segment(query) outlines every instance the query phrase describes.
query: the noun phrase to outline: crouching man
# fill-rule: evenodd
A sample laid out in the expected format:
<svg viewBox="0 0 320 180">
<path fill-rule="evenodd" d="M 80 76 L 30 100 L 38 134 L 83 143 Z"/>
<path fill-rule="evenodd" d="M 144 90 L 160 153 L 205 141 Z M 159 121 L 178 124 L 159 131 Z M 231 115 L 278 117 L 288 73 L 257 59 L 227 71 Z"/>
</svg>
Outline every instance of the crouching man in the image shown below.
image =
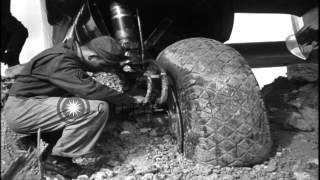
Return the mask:
<svg viewBox="0 0 320 180">
<path fill-rule="evenodd" d="M 92 72 L 105 70 L 107 66 L 106 60 L 112 60 L 111 58 L 119 57 L 121 53 L 121 49 L 117 42 L 110 37 L 104 36 L 93 39 L 84 46 L 79 46 L 76 42 L 71 40 L 57 45 L 40 53 L 27 63 L 11 88 L 9 93 L 9 97 L 3 110 L 3 117 L 7 124 L 13 131 L 23 134 L 36 134 L 37 130 L 41 127 L 41 132 L 46 133 L 62 131 L 62 136 L 48 145 L 51 146 L 49 155 L 45 156 L 44 162 L 46 171 L 53 171 L 67 177 L 75 178 L 81 170 L 77 165 L 72 163 L 72 158 L 91 153 L 107 121 L 109 113 L 109 107 L 108 103 L 119 104 L 130 104 L 134 103 L 138 104 L 143 102 L 143 97 L 122 94 L 95 81 L 85 72 L 89 71 Z"/>
</svg>

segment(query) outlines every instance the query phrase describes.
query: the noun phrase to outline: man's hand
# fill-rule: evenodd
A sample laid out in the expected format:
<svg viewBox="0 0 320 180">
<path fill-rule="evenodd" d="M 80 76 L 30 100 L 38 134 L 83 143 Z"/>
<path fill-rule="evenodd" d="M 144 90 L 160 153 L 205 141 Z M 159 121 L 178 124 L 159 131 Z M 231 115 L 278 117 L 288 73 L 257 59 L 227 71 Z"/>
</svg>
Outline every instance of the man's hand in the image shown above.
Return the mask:
<svg viewBox="0 0 320 180">
<path fill-rule="evenodd" d="M 135 98 L 135 103 L 138 104 L 146 104 L 145 99 L 143 96 L 133 96 L 134 100 Z"/>
</svg>

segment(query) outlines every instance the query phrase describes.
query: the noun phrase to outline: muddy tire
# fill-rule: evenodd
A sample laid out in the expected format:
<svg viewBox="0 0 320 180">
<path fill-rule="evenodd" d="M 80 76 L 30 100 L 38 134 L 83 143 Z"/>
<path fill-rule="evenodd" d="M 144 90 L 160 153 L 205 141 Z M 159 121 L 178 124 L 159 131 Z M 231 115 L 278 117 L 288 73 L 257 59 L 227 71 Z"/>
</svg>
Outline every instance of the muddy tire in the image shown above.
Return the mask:
<svg viewBox="0 0 320 180">
<path fill-rule="evenodd" d="M 244 58 L 234 49 L 212 39 L 200 38 L 191 38 L 174 43 L 162 51 L 157 58 L 157 62 L 165 68 L 168 74 L 174 81 L 173 85 L 176 92 L 183 120 L 183 130 L 184 134 L 183 151 L 186 156 L 197 161 L 214 165 L 229 166 L 249 166 L 263 161 L 267 159 L 272 145 L 270 134 L 269 125 L 259 87 L 253 73 Z"/>
</svg>

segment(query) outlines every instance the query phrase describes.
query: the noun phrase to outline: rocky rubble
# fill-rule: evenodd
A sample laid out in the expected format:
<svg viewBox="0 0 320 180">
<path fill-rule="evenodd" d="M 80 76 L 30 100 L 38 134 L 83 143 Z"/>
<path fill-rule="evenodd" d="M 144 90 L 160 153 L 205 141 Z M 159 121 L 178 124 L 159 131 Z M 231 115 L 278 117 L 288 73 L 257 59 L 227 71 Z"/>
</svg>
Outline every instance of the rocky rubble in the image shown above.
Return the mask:
<svg viewBox="0 0 320 180">
<path fill-rule="evenodd" d="M 122 179 L 127 180 L 160 180 L 164 179 L 175 180 L 185 179 L 198 180 L 212 180 L 217 179 L 226 180 L 241 179 L 239 180 L 262 179 L 286 180 L 288 179 L 307 180 L 318 179 L 318 122 L 318 82 L 299 79 L 290 79 L 280 77 L 271 84 L 263 87 L 262 94 L 265 101 L 271 123 L 274 142 L 274 152 L 269 160 L 251 167 L 222 167 L 200 164 L 186 158 L 180 153 L 175 145 L 175 139 L 167 132 L 165 128 L 145 126 L 146 122 L 140 123 L 138 118 L 132 121 L 125 121 L 117 125 L 110 126 L 115 128 L 109 129 L 107 135 L 100 141 L 98 145 L 103 152 L 108 152 L 109 156 L 103 155 L 98 160 L 100 166 L 97 166 L 97 161 L 92 161 L 95 170 L 91 169 L 91 173 L 88 171 L 77 179 L 79 180 L 108 179 L 118 180 Z M 79 161 L 80 164 L 87 161 L 85 157 Z"/>
<path fill-rule="evenodd" d="M 293 167 L 293 174 L 296 179 L 307 179 L 318 178 L 318 153 L 319 121 L 318 100 L 319 96 L 318 81 L 318 64 L 299 64 L 297 65 L 288 66 L 288 78 L 282 77 L 277 78 L 273 83 L 265 86 L 262 90 L 262 95 L 266 105 L 274 141 L 277 147 L 286 147 L 286 149 L 290 150 L 289 157 L 295 160 L 295 164 Z M 309 170 L 305 168 L 309 166 Z"/>
<path fill-rule="evenodd" d="M 289 80 L 297 80 L 301 81 L 314 82 L 318 81 L 318 76 L 319 78 L 318 71 L 318 64 L 314 63 L 303 63 L 299 64 L 295 64 L 287 66 L 287 76 Z"/>
<path fill-rule="evenodd" d="M 295 80 L 290 80 L 283 77 L 278 77 L 272 84 L 265 86 L 262 90 L 262 95 L 266 104 L 269 116 L 271 122 L 280 124 L 284 129 L 292 130 L 309 131 L 314 131 L 318 124 L 318 86 L 318 82 L 303 82 Z"/>
<path fill-rule="evenodd" d="M 284 148 L 276 150 L 274 156 L 268 161 L 256 165 L 252 167 L 223 167 L 200 164 L 186 158 L 178 152 L 175 144 L 175 140 L 168 134 L 164 134 L 156 128 L 140 127 L 132 122 L 126 122 L 120 124 L 118 132 L 114 129 L 102 138 L 98 144 L 99 150 L 101 154 L 97 154 L 94 156 L 75 159 L 75 161 L 87 168 L 86 172 L 78 177 L 77 180 L 101 180 L 105 179 L 112 180 L 181 180 L 185 179 L 198 180 L 229 180 L 238 179 L 242 180 L 259 179 L 263 180 L 296 179 L 317 179 L 309 173 L 318 168 L 318 160 L 314 159 L 307 162 L 303 162 L 290 156 L 290 149 Z M 157 134 L 151 134 L 153 129 L 156 129 Z"/>
<path fill-rule="evenodd" d="M 133 120 L 128 121 L 118 120 L 112 120 L 108 125 L 96 148 L 96 154 L 90 156 L 74 159 L 75 162 L 83 166 L 86 170 L 75 180 L 182 180 L 186 179 L 191 180 L 232 180 L 236 179 L 243 180 L 257 179 L 266 180 L 295 180 L 307 180 L 317 179 L 318 162 L 318 158 L 310 158 L 306 161 L 298 158 L 292 155 L 293 151 L 290 147 L 283 148 L 278 144 L 272 156 L 269 160 L 251 167 L 223 167 L 200 164 L 184 157 L 183 154 L 179 153 L 174 138 L 169 134 L 166 128 L 146 126 Z M 47 177 L 47 180 L 54 179 Z"/>
<path fill-rule="evenodd" d="M 114 73 L 110 73 L 102 72 L 97 73 L 87 72 L 93 79 L 102 84 L 116 90 L 120 92 L 123 92 L 123 84 L 118 75 Z"/>
<path fill-rule="evenodd" d="M 84 170 L 76 180 L 185 180 L 249 180 L 253 179 L 270 180 L 309 180 L 318 179 L 318 121 L 318 81 L 311 82 L 306 80 L 288 79 L 284 77 L 280 77 L 271 84 L 264 87 L 262 93 L 266 105 L 271 127 L 271 131 L 274 142 L 274 149 L 270 159 L 252 167 L 221 167 L 197 163 L 184 157 L 177 149 L 175 139 L 169 133 L 167 128 L 158 123 L 152 123 L 155 119 L 141 116 L 137 117 L 133 116 L 125 118 L 114 116 L 109 120 L 105 130 L 96 146 L 95 153 L 84 157 L 74 159 L 74 162 L 82 166 Z M 59 175 L 54 177 L 46 177 L 47 180 L 59 179 L 60 180 L 65 179 Z M 120 81 L 114 80 L 120 86 Z"/>
</svg>

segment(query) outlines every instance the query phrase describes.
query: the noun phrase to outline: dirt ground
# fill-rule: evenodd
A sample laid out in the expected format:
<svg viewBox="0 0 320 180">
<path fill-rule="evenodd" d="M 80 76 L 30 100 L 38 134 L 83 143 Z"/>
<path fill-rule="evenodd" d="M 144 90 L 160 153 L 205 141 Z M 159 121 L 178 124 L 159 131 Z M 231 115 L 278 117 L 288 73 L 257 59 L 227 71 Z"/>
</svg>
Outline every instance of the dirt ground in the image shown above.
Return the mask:
<svg viewBox="0 0 320 180">
<path fill-rule="evenodd" d="M 274 152 L 268 161 L 251 167 L 232 168 L 228 167 L 215 167 L 208 165 L 199 164 L 185 158 L 177 152 L 174 140 L 161 129 L 144 127 L 140 127 L 131 122 L 124 122 L 119 126 L 123 129 L 113 134 L 106 134 L 101 140 L 98 146 L 101 150 L 101 154 L 95 157 L 78 159 L 74 160 L 81 164 L 89 166 L 87 175 L 80 176 L 84 179 L 88 177 L 98 179 L 141 179 L 145 180 L 162 179 L 170 179 L 174 180 L 185 179 L 206 179 L 210 180 L 219 179 L 229 180 L 234 179 L 298 179 L 318 179 L 318 146 L 315 132 L 295 132 L 283 130 L 278 126 L 272 124 L 272 129 L 275 146 Z"/>
<path fill-rule="evenodd" d="M 235 179 L 246 180 L 254 179 L 271 180 L 295 180 L 310 180 L 319 178 L 318 172 L 319 168 L 318 151 L 318 102 L 311 104 L 310 103 L 315 97 L 306 98 L 309 93 L 314 91 L 318 97 L 318 81 L 312 87 L 308 89 L 308 93 L 302 95 L 302 89 L 307 85 L 311 85 L 305 83 L 288 87 L 288 84 L 284 86 L 275 89 L 276 83 L 262 90 L 262 94 L 265 99 L 266 104 L 271 126 L 271 131 L 274 143 L 273 152 L 269 160 L 251 167 L 223 167 L 200 164 L 186 158 L 178 152 L 174 139 L 169 133 L 167 128 L 156 123 L 157 119 L 148 117 L 135 117 L 130 119 L 117 117 L 110 119 L 104 132 L 96 146 L 96 153 L 90 156 L 74 159 L 74 161 L 85 168 L 82 174 L 76 180 L 100 180 L 104 179 L 121 180 L 216 180 L 231 180 Z M 8 154 L 1 153 L 1 174 L 10 163 Z M 26 179 L 38 171 L 34 170 L 29 172 L 23 179 Z M 300 114 L 300 119 L 289 119 L 296 113 Z M 46 179 L 64 179 L 56 175 L 55 177 L 46 177 Z M 284 82 L 293 83 L 285 80 L 278 83 L 283 85 Z M 301 104 L 297 109 L 297 102 Z M 305 124 L 309 124 L 306 128 Z"/>
</svg>

